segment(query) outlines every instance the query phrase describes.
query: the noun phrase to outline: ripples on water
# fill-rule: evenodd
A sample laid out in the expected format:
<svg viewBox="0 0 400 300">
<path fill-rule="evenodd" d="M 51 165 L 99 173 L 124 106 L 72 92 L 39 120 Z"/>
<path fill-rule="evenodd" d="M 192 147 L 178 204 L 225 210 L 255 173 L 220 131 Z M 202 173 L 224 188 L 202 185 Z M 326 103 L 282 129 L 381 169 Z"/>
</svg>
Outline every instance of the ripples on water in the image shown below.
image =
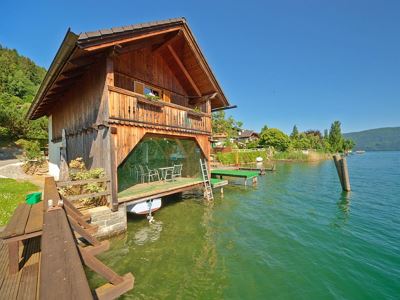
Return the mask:
<svg viewBox="0 0 400 300">
<path fill-rule="evenodd" d="M 225 196 L 222 200 L 217 194 L 214 204 L 207 204 L 199 199 L 169 200 L 155 215 L 156 223 L 151 225 L 144 218 L 129 217 L 128 234 L 113 239 L 110 250 L 99 257 L 119 273 L 132 272 L 136 279 L 134 289 L 122 298 L 129 299 L 341 299 L 400 299 L 400 152 L 378 152 L 351 156 L 348 160 L 352 193 L 342 193 L 333 162 L 329 161 L 315 164 L 297 163 L 279 164 L 277 172 L 260 177 L 258 187 L 231 186 L 225 189 Z M 90 282 L 95 285 L 102 283 L 100 278 L 90 272 Z"/>
</svg>

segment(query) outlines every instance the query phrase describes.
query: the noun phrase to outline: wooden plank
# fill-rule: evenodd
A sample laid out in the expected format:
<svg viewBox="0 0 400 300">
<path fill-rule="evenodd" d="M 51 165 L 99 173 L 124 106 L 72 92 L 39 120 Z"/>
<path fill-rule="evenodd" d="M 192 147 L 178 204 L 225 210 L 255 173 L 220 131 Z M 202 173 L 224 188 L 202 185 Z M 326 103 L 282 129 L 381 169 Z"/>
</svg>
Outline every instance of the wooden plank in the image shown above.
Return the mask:
<svg viewBox="0 0 400 300">
<path fill-rule="evenodd" d="M 104 264 L 94 256 L 86 252 L 84 248 L 79 247 L 79 250 L 85 264 L 87 266 L 94 271 L 100 275 L 104 278 L 109 282 L 116 285 L 121 283 L 124 281 L 123 277 L 119 275 L 107 266 Z"/>
<path fill-rule="evenodd" d="M 95 290 L 96 297 L 100 300 L 104 300 L 115 299 L 132 289 L 133 289 L 134 285 L 134 276 L 130 273 L 127 274 L 123 276 L 123 280 L 120 284 L 114 285 L 107 283 L 100 287 Z"/>
<path fill-rule="evenodd" d="M 22 273 L 19 286 L 18 291 L 17 299 L 36 299 L 38 279 L 39 275 L 40 244 L 40 238 L 33 238 L 26 242 L 26 249 L 24 257 L 27 260 L 21 272 Z"/>
<path fill-rule="evenodd" d="M 29 216 L 31 206 L 25 203 L 20 203 L 22 204 L 19 204 L 5 229 L 2 233 L 1 237 L 4 238 L 9 238 L 18 235 L 22 235 L 24 232 L 27 221 Z"/>
<path fill-rule="evenodd" d="M 44 192 L 44 200 L 43 207 L 44 211 L 47 211 L 48 205 L 48 200 L 53 200 L 53 205 L 57 205 L 58 201 L 61 200 L 60 196 L 56 187 L 55 181 L 53 177 L 45 177 Z"/>
<path fill-rule="evenodd" d="M 136 35 L 132 37 L 120 39 L 110 42 L 106 42 L 105 44 L 104 40 L 101 44 L 97 45 L 90 46 L 85 48 L 86 51 L 93 51 L 105 48 L 112 46 L 130 42 L 159 35 L 163 34 L 180 30 L 180 27 L 176 26 L 178 27 L 172 27 L 168 29 L 165 29 L 157 31 L 149 32 L 142 34 Z"/>
<path fill-rule="evenodd" d="M 68 186 L 81 185 L 93 183 L 98 183 L 111 181 L 109 177 L 102 177 L 104 178 L 92 179 L 83 180 L 69 181 L 60 181 L 56 182 L 57 187 L 63 187 Z"/>
<path fill-rule="evenodd" d="M 86 240 L 91 244 L 95 246 L 97 246 L 101 244 L 100 242 L 87 231 L 83 228 L 72 218 L 68 218 L 70 224 L 73 230 Z"/>
<path fill-rule="evenodd" d="M 66 215 L 63 209 L 57 209 L 44 213 L 44 218 L 43 233 L 41 245 L 42 252 L 41 256 L 40 271 L 41 276 L 40 279 L 39 293 L 40 299 L 55 299 L 59 300 L 68 299 L 92 299 L 92 295 L 89 286 L 81 261 L 77 248 L 76 243 L 68 223 Z"/>
<path fill-rule="evenodd" d="M 198 96 L 201 96 L 201 93 L 195 82 L 192 77 L 189 73 L 181 60 L 174 49 L 171 45 L 167 45 L 167 48 L 171 54 L 178 66 L 185 76 L 195 91 Z"/>
<path fill-rule="evenodd" d="M 43 202 L 39 202 L 39 203 L 32 205 L 31 208 L 30 214 L 27 222 L 25 230 L 25 234 L 36 232 L 42 230 L 43 222 Z"/>
</svg>

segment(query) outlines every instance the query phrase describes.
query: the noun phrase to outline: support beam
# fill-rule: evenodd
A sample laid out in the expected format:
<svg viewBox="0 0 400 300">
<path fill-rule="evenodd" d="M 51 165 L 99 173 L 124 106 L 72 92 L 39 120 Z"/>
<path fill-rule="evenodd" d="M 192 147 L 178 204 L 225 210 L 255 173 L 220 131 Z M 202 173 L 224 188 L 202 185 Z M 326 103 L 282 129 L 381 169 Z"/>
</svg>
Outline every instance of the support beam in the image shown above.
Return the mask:
<svg viewBox="0 0 400 300">
<path fill-rule="evenodd" d="M 158 46 L 153 49 L 153 53 L 158 53 L 163 50 L 166 49 L 167 46 L 170 45 L 177 40 L 183 36 L 182 30 L 180 30 L 176 33 L 171 34 L 171 36 L 165 40 L 162 44 Z"/>
<path fill-rule="evenodd" d="M 177 64 L 182 72 L 183 72 L 186 78 L 189 82 L 195 91 L 198 96 L 201 96 L 201 93 L 194 81 L 192 77 L 190 75 L 183 63 L 173 48 L 169 43 L 167 46 L 167 48 Z"/>
<path fill-rule="evenodd" d="M 93 42 L 96 43 L 101 43 L 99 44 L 90 46 L 90 42 L 85 45 L 85 43 L 82 43 L 82 45 L 86 51 L 93 51 L 102 49 L 116 45 L 130 42 L 163 34 L 180 30 L 180 27 L 173 27 L 171 28 L 153 32 L 146 33 L 127 38 L 115 38 L 115 40 L 112 40 L 108 42 L 105 42 L 99 38 L 99 41 Z"/>
<path fill-rule="evenodd" d="M 214 93 L 207 95 L 201 96 L 203 97 L 193 98 L 189 100 L 189 104 L 194 105 L 198 105 L 206 102 L 215 98 L 218 94 L 219 93 L 215 92 Z"/>
</svg>

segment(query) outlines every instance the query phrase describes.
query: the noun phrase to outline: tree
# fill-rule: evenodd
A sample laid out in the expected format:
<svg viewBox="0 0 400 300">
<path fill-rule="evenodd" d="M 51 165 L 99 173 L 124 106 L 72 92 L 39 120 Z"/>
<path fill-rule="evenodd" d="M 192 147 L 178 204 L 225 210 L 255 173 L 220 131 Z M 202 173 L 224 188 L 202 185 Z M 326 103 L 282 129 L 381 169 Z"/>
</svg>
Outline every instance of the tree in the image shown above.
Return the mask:
<svg viewBox="0 0 400 300">
<path fill-rule="evenodd" d="M 347 152 L 348 151 L 353 149 L 355 145 L 355 142 L 353 140 L 349 139 L 344 139 L 343 144 L 343 150 Z"/>
<path fill-rule="evenodd" d="M 274 128 L 270 128 L 270 129 L 265 130 L 261 133 L 260 140 L 260 145 L 267 146 L 271 146 L 275 148 L 276 150 L 281 151 L 285 151 L 289 148 L 290 144 L 290 138 L 283 132 L 278 129 Z"/>
<path fill-rule="evenodd" d="M 298 129 L 296 125 L 294 125 L 292 132 L 290 136 L 292 139 L 297 139 L 299 135 L 299 133 Z"/>
<path fill-rule="evenodd" d="M 14 139 L 23 138 L 46 138 L 47 134 L 47 118 L 42 118 L 35 121 L 28 121 L 25 117 L 34 96 L 45 74 L 45 69 L 36 65 L 29 59 L 19 55 L 17 51 L 5 48 L 0 45 L 0 138 Z"/>
<path fill-rule="evenodd" d="M 329 138 L 328 129 L 324 129 L 324 134 L 323 138 L 326 139 L 328 139 Z"/>
<path fill-rule="evenodd" d="M 329 134 L 329 143 L 333 152 L 339 152 L 343 150 L 343 137 L 341 133 L 341 125 L 340 121 L 334 121 L 331 126 Z"/>
<path fill-rule="evenodd" d="M 269 128 L 268 127 L 266 124 L 261 128 L 260 134 L 261 133 Z"/>
</svg>

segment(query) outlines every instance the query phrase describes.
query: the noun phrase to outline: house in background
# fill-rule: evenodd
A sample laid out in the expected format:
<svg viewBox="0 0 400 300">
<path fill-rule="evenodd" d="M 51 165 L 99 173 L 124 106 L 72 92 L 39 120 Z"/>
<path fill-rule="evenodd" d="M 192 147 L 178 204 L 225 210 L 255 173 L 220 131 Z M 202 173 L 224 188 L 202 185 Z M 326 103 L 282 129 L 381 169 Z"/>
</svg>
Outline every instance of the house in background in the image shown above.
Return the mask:
<svg viewBox="0 0 400 300">
<path fill-rule="evenodd" d="M 258 140 L 260 136 L 259 135 L 258 133 L 252 130 L 239 130 L 238 133 L 237 140 L 238 142 L 247 144 L 247 143 Z"/>
<path fill-rule="evenodd" d="M 228 135 L 225 133 L 214 133 L 212 136 L 211 140 L 212 148 L 216 148 L 224 147 L 225 143 L 226 143 L 227 137 Z"/>
<path fill-rule="evenodd" d="M 88 168 L 103 167 L 111 181 L 112 196 L 110 202 L 114 208 L 123 202 L 137 201 L 140 193 L 131 188 L 142 185 L 144 172 L 178 164 L 182 164 L 182 184 L 176 183 L 173 188 L 166 190 L 155 190 L 146 195 L 147 199 L 173 194 L 199 186 L 199 158 L 210 160 L 211 109 L 228 107 L 229 103 L 197 43 L 185 19 L 179 18 L 168 20 L 114 28 L 78 34 L 68 31 L 40 87 L 28 114 L 28 118 L 32 120 L 45 116 L 49 117 L 49 165 L 51 174 L 58 178 L 61 158 L 68 162 L 81 156 Z"/>
</svg>

